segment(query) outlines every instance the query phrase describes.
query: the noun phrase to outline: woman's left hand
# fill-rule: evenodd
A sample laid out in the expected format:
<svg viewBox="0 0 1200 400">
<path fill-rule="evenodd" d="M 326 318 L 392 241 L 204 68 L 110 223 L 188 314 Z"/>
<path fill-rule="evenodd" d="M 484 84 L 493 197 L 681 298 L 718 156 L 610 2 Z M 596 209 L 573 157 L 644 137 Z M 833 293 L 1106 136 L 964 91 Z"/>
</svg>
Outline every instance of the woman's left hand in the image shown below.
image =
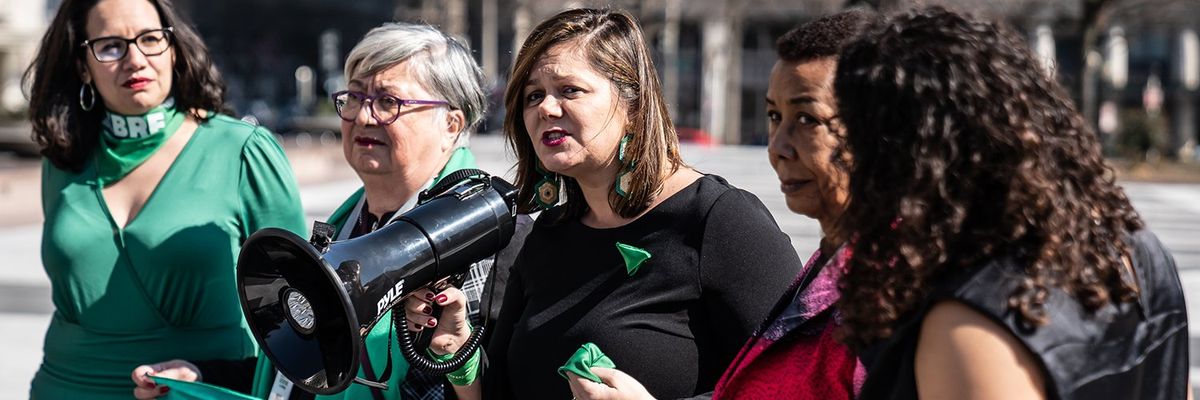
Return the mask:
<svg viewBox="0 0 1200 400">
<path fill-rule="evenodd" d="M 574 398 L 578 400 L 592 399 L 599 400 L 654 399 L 643 386 L 634 378 L 618 370 L 598 367 L 591 367 L 591 372 L 601 379 L 603 383 L 597 383 L 567 371 L 568 381 Z"/>
<path fill-rule="evenodd" d="M 188 382 L 201 381 L 199 368 L 191 362 L 179 359 L 135 367 L 130 377 L 135 383 L 133 394 L 135 399 L 153 399 L 165 395 L 169 389 L 165 386 L 158 386 L 150 377 L 155 376 L 168 378 Z"/>
</svg>

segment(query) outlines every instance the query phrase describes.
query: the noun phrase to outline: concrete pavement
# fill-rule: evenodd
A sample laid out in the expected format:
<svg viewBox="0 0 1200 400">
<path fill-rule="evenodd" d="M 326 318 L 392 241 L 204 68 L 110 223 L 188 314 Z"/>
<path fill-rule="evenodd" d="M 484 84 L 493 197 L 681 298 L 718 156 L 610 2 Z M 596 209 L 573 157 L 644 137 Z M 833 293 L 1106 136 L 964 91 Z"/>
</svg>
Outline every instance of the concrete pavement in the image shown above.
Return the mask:
<svg viewBox="0 0 1200 400">
<path fill-rule="evenodd" d="M 0 399 L 18 399 L 27 397 L 28 384 L 40 362 L 42 337 L 52 311 L 48 283 L 40 264 L 39 249 L 41 231 L 36 165 L 0 169 L 0 253 L 4 260 L 0 273 L 0 353 L 5 355 L 0 367 Z M 1176 184 L 1124 183 L 1127 192 L 1144 218 L 1175 256 L 1188 300 L 1189 320 L 1200 321 L 1200 311 L 1200 184 Z M 771 211 L 783 230 L 789 234 L 801 258 L 806 258 L 815 248 L 821 232 L 814 221 L 791 213 L 787 209 L 762 147 L 718 147 L 684 146 L 684 159 L 702 172 L 720 174 L 732 183 L 757 195 Z M 301 195 L 309 220 L 323 219 L 358 187 L 357 180 L 341 160 L 340 149 L 332 144 L 304 147 L 288 146 L 288 153 L 301 184 Z M 512 179 L 512 158 L 497 136 L 476 136 L 472 147 L 483 169 Z M 1200 379 L 1195 366 L 1200 365 L 1200 322 L 1190 327 L 1193 377 Z"/>
</svg>

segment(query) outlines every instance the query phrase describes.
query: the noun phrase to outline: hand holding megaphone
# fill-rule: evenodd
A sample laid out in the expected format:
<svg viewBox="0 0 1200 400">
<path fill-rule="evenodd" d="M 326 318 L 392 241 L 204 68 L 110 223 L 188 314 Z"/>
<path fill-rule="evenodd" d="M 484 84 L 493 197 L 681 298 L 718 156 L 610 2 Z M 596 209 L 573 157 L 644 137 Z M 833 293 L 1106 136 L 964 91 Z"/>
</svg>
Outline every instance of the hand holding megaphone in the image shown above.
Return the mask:
<svg viewBox="0 0 1200 400">
<path fill-rule="evenodd" d="M 380 383 L 356 377 L 365 334 L 377 323 L 401 325 L 398 313 L 383 321 L 383 315 L 415 292 L 424 300 L 429 283 L 465 273 L 472 263 L 491 256 L 506 246 L 514 233 L 516 188 L 507 182 L 477 170 L 460 170 L 452 173 L 422 195 L 419 205 L 383 228 L 353 239 L 332 242 L 334 228 L 326 224 L 315 225 L 312 239 L 306 240 L 286 230 L 268 228 L 255 233 L 246 241 L 239 256 L 237 274 L 239 294 L 248 325 L 260 347 L 278 371 L 303 390 L 318 394 L 332 394 L 343 390 L 352 382 L 380 388 L 390 373 L 390 361 L 380 376 Z M 444 303 L 450 305 L 453 324 L 443 327 L 438 343 L 443 351 L 463 345 L 464 350 L 442 363 L 429 360 L 422 349 L 415 349 L 410 329 L 400 329 L 400 348 L 411 367 L 442 374 L 460 369 L 473 355 L 486 328 L 482 326 L 472 332 L 466 325 L 463 296 L 456 290 L 445 294 Z M 406 307 L 407 321 L 430 324 L 429 318 L 414 320 Z M 471 333 L 465 341 L 458 336 L 465 332 Z"/>
<path fill-rule="evenodd" d="M 428 288 L 421 289 L 406 298 L 404 306 L 408 330 L 415 332 L 419 332 L 429 329 L 433 330 L 429 349 L 438 355 L 455 353 L 463 346 L 471 334 L 471 329 L 467 321 L 466 296 L 460 289 L 450 287 L 441 292 L 435 292 Z M 435 305 L 442 308 L 440 318 L 433 315 Z"/>
</svg>

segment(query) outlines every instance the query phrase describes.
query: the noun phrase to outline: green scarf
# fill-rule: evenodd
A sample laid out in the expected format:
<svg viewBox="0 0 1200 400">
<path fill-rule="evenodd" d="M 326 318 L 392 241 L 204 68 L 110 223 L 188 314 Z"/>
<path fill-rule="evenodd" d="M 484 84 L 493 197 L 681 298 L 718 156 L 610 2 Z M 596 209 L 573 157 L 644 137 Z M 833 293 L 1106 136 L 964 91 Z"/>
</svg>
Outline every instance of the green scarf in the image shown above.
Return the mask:
<svg viewBox="0 0 1200 400">
<path fill-rule="evenodd" d="M 560 376 L 567 378 L 566 372 L 572 372 L 579 376 L 597 383 L 604 383 L 601 379 L 591 371 L 591 367 L 599 367 L 612 369 L 616 367 L 613 361 L 599 349 L 599 347 L 593 343 L 589 342 L 582 345 L 567 361 L 565 365 L 561 366 L 558 370 Z"/>
<path fill-rule="evenodd" d="M 169 98 L 143 115 L 127 116 L 108 111 L 102 122 L 102 131 L 96 159 L 97 182 L 102 187 L 123 178 L 153 155 L 178 129 L 185 119 L 186 114 L 175 109 L 173 98 Z"/>
<path fill-rule="evenodd" d="M 153 376 L 152 379 L 156 385 L 171 388 L 168 392 L 159 398 L 166 400 L 257 400 L 256 398 L 225 388 L 201 382 L 189 382 L 162 377 Z"/>
</svg>

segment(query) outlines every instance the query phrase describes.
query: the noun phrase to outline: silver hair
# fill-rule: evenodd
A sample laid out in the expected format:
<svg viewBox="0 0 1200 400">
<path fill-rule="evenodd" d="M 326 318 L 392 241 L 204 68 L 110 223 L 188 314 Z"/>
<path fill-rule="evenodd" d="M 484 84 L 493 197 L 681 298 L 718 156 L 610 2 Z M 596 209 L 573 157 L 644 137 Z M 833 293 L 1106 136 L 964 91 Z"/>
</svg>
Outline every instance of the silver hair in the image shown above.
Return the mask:
<svg viewBox="0 0 1200 400">
<path fill-rule="evenodd" d="M 345 75 L 348 79 L 375 74 L 404 62 L 410 62 L 409 67 L 422 87 L 441 100 L 447 101 L 453 109 L 462 110 L 466 120 L 458 141 L 458 145 L 467 145 L 469 135 L 482 119 L 487 107 L 483 73 L 465 45 L 456 39 L 429 25 L 397 22 L 384 24 L 369 31 L 364 37 L 350 52 L 344 66 Z M 436 114 L 444 117 L 445 109 Z"/>
</svg>

